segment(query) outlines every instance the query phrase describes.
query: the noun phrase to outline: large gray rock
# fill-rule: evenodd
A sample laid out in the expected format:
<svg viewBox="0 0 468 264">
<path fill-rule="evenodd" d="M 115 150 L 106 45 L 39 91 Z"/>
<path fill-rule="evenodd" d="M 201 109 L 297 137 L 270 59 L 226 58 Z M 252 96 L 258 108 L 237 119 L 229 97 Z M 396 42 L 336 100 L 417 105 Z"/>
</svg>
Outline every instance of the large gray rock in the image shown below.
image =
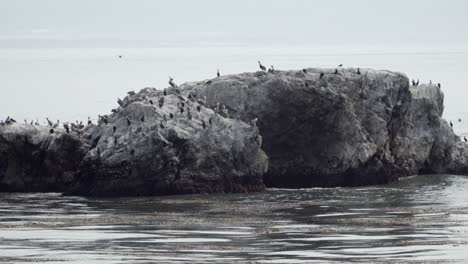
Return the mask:
<svg viewBox="0 0 468 264">
<path fill-rule="evenodd" d="M 261 149 L 261 139 L 258 129 L 240 121 L 221 117 L 197 102 L 175 94 L 163 96 L 162 92 L 151 89 L 144 89 L 140 93 L 128 96 L 121 102 L 121 106 L 98 125 L 89 125 L 78 134 L 74 132 L 67 134 L 61 128 L 50 134 L 48 128 L 16 124 L 0 126 L 0 191 L 57 191 L 75 194 L 97 196 L 156 195 L 190 193 L 229 192 L 257 191 L 264 188 L 262 177 L 268 166 L 268 159 Z M 164 98 L 164 104 L 160 108 L 158 102 L 160 98 Z M 179 112 L 182 101 L 184 112 Z M 190 108 L 191 119 L 187 116 Z M 207 125 L 204 129 L 202 121 Z"/>
<path fill-rule="evenodd" d="M 270 159 L 270 167 L 265 179 L 267 186 L 282 187 L 336 186 L 342 186 L 384 183 L 402 176 L 412 175 L 421 172 L 447 172 L 452 162 L 452 151 L 458 139 L 447 124 L 441 117 L 443 110 L 443 94 L 437 86 L 420 86 L 409 89 L 409 81 L 404 74 L 366 69 L 357 74 L 357 69 L 340 69 L 337 75 L 334 69 L 306 69 L 306 71 L 276 71 L 272 73 L 261 72 L 222 76 L 208 81 L 188 83 L 181 86 L 185 92 L 200 97 L 206 97 L 209 105 L 215 108 L 218 102 L 227 107 L 229 116 L 248 121 L 258 117 L 258 125 L 263 139 L 264 149 Z"/>
</svg>

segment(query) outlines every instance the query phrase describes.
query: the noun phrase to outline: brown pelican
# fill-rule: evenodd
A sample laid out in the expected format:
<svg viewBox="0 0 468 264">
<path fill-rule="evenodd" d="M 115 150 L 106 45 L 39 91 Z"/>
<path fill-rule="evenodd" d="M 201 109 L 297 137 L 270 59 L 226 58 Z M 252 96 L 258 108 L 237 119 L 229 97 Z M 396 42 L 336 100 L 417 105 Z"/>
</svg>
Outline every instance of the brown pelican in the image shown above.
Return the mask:
<svg viewBox="0 0 468 264">
<path fill-rule="evenodd" d="M 259 65 L 259 67 L 262 71 L 266 71 L 266 67 L 262 65 L 260 61 L 258 61 Z"/>
</svg>

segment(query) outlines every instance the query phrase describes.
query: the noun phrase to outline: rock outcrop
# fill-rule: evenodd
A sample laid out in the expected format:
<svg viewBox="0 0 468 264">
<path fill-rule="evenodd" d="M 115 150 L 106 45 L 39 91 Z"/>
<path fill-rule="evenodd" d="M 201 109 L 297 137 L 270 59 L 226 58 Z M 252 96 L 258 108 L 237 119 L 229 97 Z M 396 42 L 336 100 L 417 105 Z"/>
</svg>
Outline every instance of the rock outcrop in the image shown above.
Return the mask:
<svg viewBox="0 0 468 264">
<path fill-rule="evenodd" d="M 240 121 L 221 117 L 195 100 L 189 100 L 177 94 L 169 94 L 164 96 L 162 92 L 154 89 L 145 89 L 138 93 L 127 96 L 113 114 L 102 117 L 99 125 L 89 125 L 78 134 L 74 132 L 67 133 L 62 129 L 56 129 L 52 135 L 47 128 L 18 124 L 0 126 L 0 191 L 57 191 L 90 196 L 129 196 L 195 193 L 257 191 L 264 188 L 262 177 L 268 166 L 268 159 L 261 149 L 261 139 L 258 129 Z"/>
<path fill-rule="evenodd" d="M 459 167 L 452 165 L 458 162 L 463 164 L 464 153 L 454 152 L 460 140 L 441 117 L 443 110 L 443 94 L 436 85 L 421 85 L 410 89 L 408 78 L 403 74 L 386 71 L 347 69 L 341 69 L 336 73 L 334 69 L 307 69 L 303 71 L 276 71 L 272 73 L 261 72 L 222 76 L 208 81 L 188 83 L 181 86 L 186 93 L 201 97 L 206 96 L 208 104 L 213 108 L 218 104 L 226 106 L 228 115 L 247 122 L 258 117 L 258 124 L 264 143 L 264 149 L 270 159 L 270 168 L 264 179 L 267 186 L 300 188 L 315 186 L 348 186 L 386 183 L 399 177 L 423 173 L 462 173 Z"/>
<path fill-rule="evenodd" d="M 185 83 L 176 89 L 168 89 L 169 93 L 147 88 L 118 101 L 120 107 L 100 119 L 100 123 L 67 133 L 62 128 L 50 133 L 49 128 L 18 124 L 0 125 L 0 191 L 56 191 L 82 195 L 103 196 L 154 195 L 187 193 L 240 192 L 262 190 L 264 186 L 298 188 L 317 186 L 351 186 L 386 183 L 401 177 L 422 173 L 468 174 L 468 149 L 443 118 L 443 93 L 437 85 L 409 86 L 408 78 L 400 73 L 362 69 L 309 69 L 298 71 L 257 72 L 223 76 L 200 82 Z"/>
</svg>

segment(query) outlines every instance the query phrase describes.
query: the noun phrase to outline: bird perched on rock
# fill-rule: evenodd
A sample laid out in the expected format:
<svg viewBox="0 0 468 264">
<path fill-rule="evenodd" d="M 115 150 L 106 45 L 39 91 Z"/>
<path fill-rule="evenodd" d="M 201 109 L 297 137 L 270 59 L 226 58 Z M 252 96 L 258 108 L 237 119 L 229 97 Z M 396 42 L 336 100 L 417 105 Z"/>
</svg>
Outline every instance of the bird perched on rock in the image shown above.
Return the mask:
<svg viewBox="0 0 468 264">
<path fill-rule="evenodd" d="M 90 125 L 92 124 L 91 118 L 88 116 L 88 120 L 87 124 Z"/>
<path fill-rule="evenodd" d="M 150 98 L 149 103 L 152 105 L 154 105 L 154 103 Z"/>
<path fill-rule="evenodd" d="M 436 85 L 440 88 L 441 88 L 441 84 L 439 83 Z"/>
<path fill-rule="evenodd" d="M 450 120 L 450 123 L 449 123 L 451 127 L 452 128 L 453 128 L 453 124 Z"/>
<path fill-rule="evenodd" d="M 306 88 L 307 87 L 309 87 L 309 85 L 307 81 L 305 83 Z"/>
<path fill-rule="evenodd" d="M 202 125 L 203 129 L 206 129 L 206 124 L 204 120 L 202 120 Z"/>
<path fill-rule="evenodd" d="M 60 122 L 58 119 L 57 121 L 54 125 L 53 123 L 52 129 L 53 128 L 55 129 L 59 127 L 60 123 Z"/>
<path fill-rule="evenodd" d="M 325 74 L 322 72 L 321 71 L 319 78 L 320 79 L 322 79 L 323 78 Z"/>
<path fill-rule="evenodd" d="M 116 132 L 117 128 L 116 126 L 113 126 L 113 134 Z"/>
<path fill-rule="evenodd" d="M 50 129 L 49 131 L 51 135 L 52 134 L 54 133 L 54 129 Z"/>
<path fill-rule="evenodd" d="M 360 68 L 357 69 L 357 74 L 360 75 L 361 75 Z"/>
<path fill-rule="evenodd" d="M 210 126 L 212 126 L 213 122 L 212 121 L 212 116 L 211 118 L 210 116 L 209 121 Z"/>
<path fill-rule="evenodd" d="M 130 126 L 131 125 L 131 121 L 127 118 L 126 117 L 127 125 Z"/>
<path fill-rule="evenodd" d="M 468 138 L 467 140 L 466 136 L 464 136 L 464 141 L 467 142 L 468 142 Z"/>
<path fill-rule="evenodd" d="M 140 120 L 143 124 L 145 120 L 145 117 L 143 115 L 140 119 Z"/>
<path fill-rule="evenodd" d="M 212 82 L 212 80 L 209 80 L 205 83 L 207 84 L 211 84 Z"/>
<path fill-rule="evenodd" d="M 274 73 L 275 69 L 274 71 L 274 68 L 272 64 L 268 70 L 269 73 Z"/>
<path fill-rule="evenodd" d="M 416 83 L 416 86 L 419 86 L 420 80 L 419 82 L 419 78 Z"/>
<path fill-rule="evenodd" d="M 172 120 L 174 117 L 174 116 L 171 112 L 169 115 Z"/>
<path fill-rule="evenodd" d="M 303 69 L 302 70 L 303 73 L 307 73 L 307 71 L 305 68 Z"/>
<path fill-rule="evenodd" d="M 336 68 L 334 74 L 337 74 L 335 75 L 339 74 L 338 70 Z"/>
<path fill-rule="evenodd" d="M 199 113 L 201 110 L 200 104 L 199 106 L 198 104 L 196 108 Z"/>
<path fill-rule="evenodd" d="M 119 106 L 124 107 L 124 102 L 119 98 L 118 97 L 118 101 L 117 101 L 119 105 Z"/>
<path fill-rule="evenodd" d="M 266 71 L 266 67 L 262 65 L 260 61 L 258 61 L 259 67 L 262 71 Z"/>
<path fill-rule="evenodd" d="M 158 104 L 159 102 L 159 106 L 161 109 L 164 104 L 164 97 L 162 97 L 160 98 Z"/>
<path fill-rule="evenodd" d="M 48 119 L 48 117 L 46 117 L 47 122 L 50 128 L 51 127 L 53 126 L 53 122 Z"/>
<path fill-rule="evenodd" d="M 338 67 L 341 67 L 339 68 L 343 67 L 343 64 L 339 64 Z"/>
<path fill-rule="evenodd" d="M 177 85 L 173 82 L 173 78 L 169 76 L 169 82 L 168 82 L 171 87 L 176 88 L 177 88 Z"/>
<path fill-rule="evenodd" d="M 219 78 L 221 76 L 218 68 L 217 70 L 217 77 Z"/>
<path fill-rule="evenodd" d="M 416 83 L 414 79 L 412 81 L 412 86 L 416 86 Z"/>
<path fill-rule="evenodd" d="M 68 135 L 70 131 L 70 129 L 68 123 L 65 123 L 64 122 L 63 127 L 65 130 Z"/>
<path fill-rule="evenodd" d="M 126 93 L 130 96 L 132 96 L 136 94 L 134 91 L 130 91 Z"/>
<path fill-rule="evenodd" d="M 167 90 L 165 88 L 163 91 L 163 95 L 166 96 L 167 96 Z"/>
<path fill-rule="evenodd" d="M 184 110 L 183 106 L 182 108 L 181 106 L 179 110 L 182 115 L 184 111 Z"/>
</svg>

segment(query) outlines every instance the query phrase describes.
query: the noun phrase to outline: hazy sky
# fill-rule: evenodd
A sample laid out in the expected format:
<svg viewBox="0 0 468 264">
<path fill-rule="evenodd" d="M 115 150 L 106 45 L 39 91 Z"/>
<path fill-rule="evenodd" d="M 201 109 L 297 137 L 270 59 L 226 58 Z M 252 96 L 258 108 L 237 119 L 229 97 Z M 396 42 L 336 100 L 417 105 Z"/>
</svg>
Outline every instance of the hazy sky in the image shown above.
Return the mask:
<svg viewBox="0 0 468 264">
<path fill-rule="evenodd" d="M 397 0 L 387 1 L 365 0 L 286 0 L 288 1 L 262 0 L 225 1 L 219 0 L 168 0 L 164 1 L 152 0 L 0 0 L 0 36 L 5 45 L 11 44 L 5 39 L 32 38 L 103 38 L 128 40 L 137 39 L 156 39 L 166 36 L 166 32 L 176 32 L 191 35 L 224 33 L 227 39 L 238 34 L 249 35 L 255 38 L 272 37 L 285 42 L 284 35 L 292 35 L 290 41 L 306 39 L 314 43 L 325 44 L 357 43 L 361 44 L 390 43 L 468 43 L 468 0 Z"/>
<path fill-rule="evenodd" d="M 420 78 L 422 82 L 434 81 L 443 83 L 447 109 L 454 117 L 462 113 L 466 114 L 468 132 L 468 112 L 464 98 L 468 98 L 468 40 L 468 0 L 390 0 L 386 1 L 372 0 L 247 0 L 236 1 L 208 0 L 0 0 L 0 95 L 8 99 L 0 102 L 0 120 L 11 114 L 18 119 L 29 118 L 44 120 L 44 116 L 64 120 L 84 119 L 109 112 L 116 104 L 117 97 L 122 97 L 130 90 L 137 90 L 148 86 L 166 88 L 168 75 L 175 77 L 177 83 L 214 77 L 217 67 L 224 74 L 257 70 L 258 58 L 267 65 L 274 64 L 276 69 L 300 69 L 304 67 L 334 67 L 340 63 L 353 67 L 385 69 L 404 72 L 411 78 Z M 124 59 L 117 59 L 117 54 L 124 54 Z"/>
</svg>

